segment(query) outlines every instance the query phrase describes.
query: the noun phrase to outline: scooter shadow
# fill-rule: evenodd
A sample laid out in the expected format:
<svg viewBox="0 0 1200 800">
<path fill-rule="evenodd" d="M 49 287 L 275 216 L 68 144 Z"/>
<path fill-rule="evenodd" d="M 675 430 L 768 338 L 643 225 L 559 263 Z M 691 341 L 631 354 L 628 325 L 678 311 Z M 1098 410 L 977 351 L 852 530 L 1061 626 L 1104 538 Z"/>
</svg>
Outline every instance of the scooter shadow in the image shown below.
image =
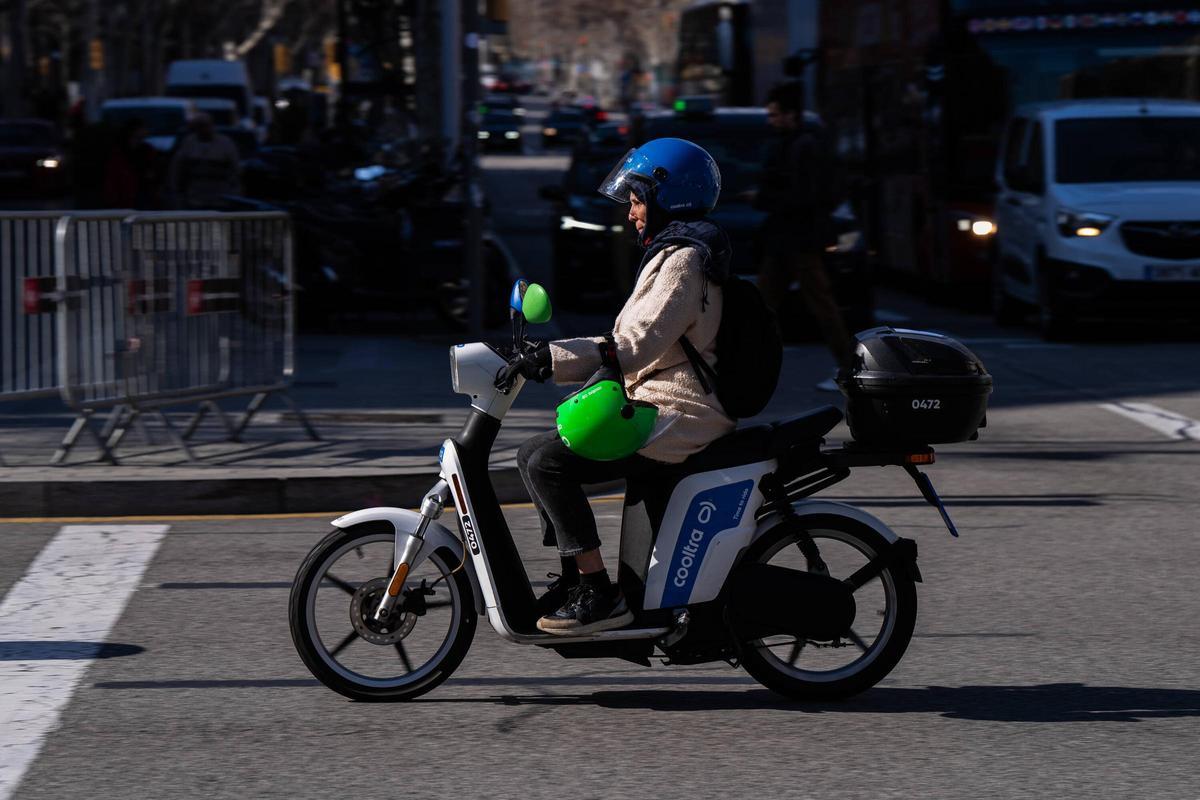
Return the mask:
<svg viewBox="0 0 1200 800">
<path fill-rule="evenodd" d="M 848 714 L 938 714 L 946 718 L 982 721 L 1030 723 L 1077 722 L 1138 722 L 1143 720 L 1200 716 L 1200 691 L 1180 689 L 1095 686 L 1077 683 L 1065 683 L 1030 686 L 983 686 L 907 688 L 881 687 L 842 702 L 791 702 L 764 689 L 697 691 L 693 689 L 667 690 L 601 691 L 584 695 L 544 695 L 441 699 L 433 697 L 417 702 L 493 702 L 504 705 L 555 706 L 585 705 L 611 709 L 680 712 L 769 709 L 809 713 Z"/>
</svg>

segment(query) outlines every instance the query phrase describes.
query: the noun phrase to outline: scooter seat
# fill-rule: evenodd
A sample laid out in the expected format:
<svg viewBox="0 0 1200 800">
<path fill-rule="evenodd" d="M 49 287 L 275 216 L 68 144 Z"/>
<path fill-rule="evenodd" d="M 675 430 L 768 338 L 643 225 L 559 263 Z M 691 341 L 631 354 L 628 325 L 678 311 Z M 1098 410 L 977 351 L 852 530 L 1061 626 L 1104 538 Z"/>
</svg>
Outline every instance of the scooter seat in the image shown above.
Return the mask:
<svg viewBox="0 0 1200 800">
<path fill-rule="evenodd" d="M 724 468 L 773 458 L 797 446 L 816 443 L 843 419 L 843 414 L 837 407 L 823 406 L 795 416 L 771 423 L 740 428 L 715 441 L 702 451 L 692 456 L 680 465 L 682 472 L 689 474 Z"/>
<path fill-rule="evenodd" d="M 833 406 L 825 405 L 792 417 L 772 423 L 773 435 L 773 442 L 777 447 L 775 454 L 783 452 L 798 444 L 803 444 L 821 438 L 841 422 L 844 416 L 841 410 Z"/>
</svg>

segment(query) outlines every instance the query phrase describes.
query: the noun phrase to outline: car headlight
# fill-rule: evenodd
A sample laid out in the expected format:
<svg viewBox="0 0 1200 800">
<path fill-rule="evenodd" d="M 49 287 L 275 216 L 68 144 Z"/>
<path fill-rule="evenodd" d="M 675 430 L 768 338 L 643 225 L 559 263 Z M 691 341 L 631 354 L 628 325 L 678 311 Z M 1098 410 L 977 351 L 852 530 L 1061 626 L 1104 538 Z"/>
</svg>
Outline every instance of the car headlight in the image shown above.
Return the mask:
<svg viewBox="0 0 1200 800">
<path fill-rule="evenodd" d="M 61 157 L 49 157 L 47 158 L 39 159 L 36 163 L 38 167 L 48 169 L 56 169 L 60 167 L 62 163 Z"/>
<path fill-rule="evenodd" d="M 510 140 L 514 140 L 520 138 L 520 133 L 517 131 L 505 131 L 505 138 Z"/>
<path fill-rule="evenodd" d="M 480 130 L 477 134 L 478 139 L 486 140 L 490 138 L 490 132 Z"/>
<path fill-rule="evenodd" d="M 985 217 L 975 216 L 960 216 L 955 221 L 957 230 L 965 233 L 969 233 L 977 237 L 984 238 L 994 235 L 998 229 L 993 220 Z"/>
<path fill-rule="evenodd" d="M 1092 212 L 1077 211 L 1065 208 L 1059 208 L 1056 214 L 1056 221 L 1060 234 L 1066 237 L 1095 237 L 1101 235 L 1115 218 L 1114 216 Z"/>
</svg>

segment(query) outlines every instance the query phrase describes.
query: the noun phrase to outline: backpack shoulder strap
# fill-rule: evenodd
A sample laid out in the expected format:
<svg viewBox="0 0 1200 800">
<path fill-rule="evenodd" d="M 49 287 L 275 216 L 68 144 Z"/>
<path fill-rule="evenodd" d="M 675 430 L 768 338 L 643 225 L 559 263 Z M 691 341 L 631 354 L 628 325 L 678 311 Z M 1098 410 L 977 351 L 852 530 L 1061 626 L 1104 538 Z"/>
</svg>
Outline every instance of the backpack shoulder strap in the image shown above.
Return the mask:
<svg viewBox="0 0 1200 800">
<path fill-rule="evenodd" d="M 690 363 L 703 391 L 707 394 L 713 394 L 713 386 L 716 382 L 717 376 L 715 370 L 702 357 L 686 336 L 681 336 L 679 341 Z"/>
</svg>

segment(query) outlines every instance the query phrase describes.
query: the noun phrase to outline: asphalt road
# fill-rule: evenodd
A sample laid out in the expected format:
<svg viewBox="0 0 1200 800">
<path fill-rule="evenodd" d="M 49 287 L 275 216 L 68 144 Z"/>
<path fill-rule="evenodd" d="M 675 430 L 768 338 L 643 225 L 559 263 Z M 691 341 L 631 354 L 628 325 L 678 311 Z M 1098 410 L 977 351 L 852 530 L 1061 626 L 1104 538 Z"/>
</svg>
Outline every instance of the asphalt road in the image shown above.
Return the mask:
<svg viewBox="0 0 1200 800">
<path fill-rule="evenodd" d="M 548 652 L 505 644 L 482 622 L 467 660 L 451 680 L 419 702 L 401 706 L 352 704 L 312 681 L 292 649 L 286 627 L 287 585 L 304 554 L 327 529 L 322 519 L 132 521 L 121 525 L 168 525 L 113 619 L 102 658 L 44 642 L 36 652 L 53 665 L 77 665 L 76 688 L 50 681 L 37 697 L 46 714 L 60 696 L 61 718 L 31 758 L 15 797 L 282 797 L 286 796 L 635 797 L 1197 797 L 1194 755 L 1200 740 L 1200 658 L 1196 481 L 1200 430 L 1157 424 L 1173 415 L 1200 420 L 1194 343 L 1106 342 L 1049 347 L 959 316 L 978 330 L 969 338 L 997 377 L 996 401 L 980 442 L 946 447 L 931 472 L 963 533 L 953 541 L 897 470 L 866 470 L 834 489 L 919 541 L 923 574 L 917 635 L 902 663 L 878 688 L 843 704 L 789 705 L 729 666 L 640 668 L 626 663 L 566 661 Z M 0 523 L 0 599 L 36 572 L 35 561 L 65 529 L 62 522 Z M 91 618 L 50 595 L 21 613 L 66 642 Z M 515 506 L 506 512 L 536 579 L 552 565 L 536 543 L 531 510 Z M 607 547 L 616 547 L 619 503 L 596 502 Z M 0 683 L 0 713 L 33 706 L 8 677 Z M 0 622 L 0 660 L 29 656 L 12 639 L 12 616 Z"/>
<path fill-rule="evenodd" d="M 287 587 L 305 553 L 329 529 L 325 518 L 0 522 L 0 797 L 321 797 L 602 798 L 1112 797 L 1197 798 L 1194 758 L 1200 743 L 1200 593 L 1196 592 L 1200 389 L 1195 339 L 1116 336 L 1070 344 L 1044 345 L 1028 329 L 1000 330 L 978 315 L 928 305 L 890 290 L 879 297 L 886 321 L 947 331 L 969 342 L 997 378 L 988 425 L 979 442 L 942 447 L 931 473 L 963 535 L 954 541 L 899 470 L 863 470 L 827 494 L 859 504 L 919 544 L 923 583 L 916 635 L 902 663 L 876 689 L 841 704 L 797 705 L 778 698 L 729 666 L 640 668 L 621 661 L 567 661 L 550 652 L 503 643 L 482 620 L 470 652 L 454 678 L 414 704 L 351 704 L 312 680 L 293 650 L 286 624 Z M 555 180 L 566 159 L 534 153 L 485 159 L 495 219 L 536 280 L 549 273 L 545 218 L 537 216 L 536 186 Z M 538 544 L 529 507 L 505 509 L 535 581 L 554 565 Z M 791 347 L 785 384 L 807 386 L 822 376 L 827 356 L 814 344 Z M 605 498 L 595 502 L 607 553 L 616 551 L 620 504 Z M 561 330 L 593 332 L 597 320 L 566 316 Z"/>
</svg>

